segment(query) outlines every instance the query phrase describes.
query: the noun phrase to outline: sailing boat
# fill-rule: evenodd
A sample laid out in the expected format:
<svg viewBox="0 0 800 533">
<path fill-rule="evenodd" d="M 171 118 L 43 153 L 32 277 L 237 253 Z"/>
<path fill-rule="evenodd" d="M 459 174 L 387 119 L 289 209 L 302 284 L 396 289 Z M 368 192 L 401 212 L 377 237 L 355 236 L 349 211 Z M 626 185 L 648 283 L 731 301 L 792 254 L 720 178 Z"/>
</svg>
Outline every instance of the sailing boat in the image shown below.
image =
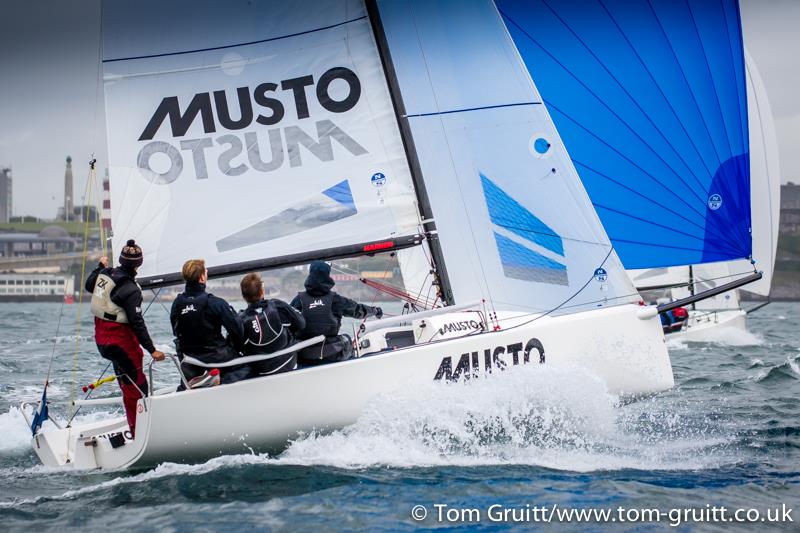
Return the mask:
<svg viewBox="0 0 800 533">
<path fill-rule="evenodd" d="M 753 257 L 758 259 L 757 264 L 763 273 L 763 278 L 747 286 L 748 291 L 769 298 L 772 275 L 777 247 L 780 200 L 780 176 L 776 134 L 770 105 L 761 77 L 751 56 L 745 51 L 748 109 L 751 179 L 750 185 L 753 244 Z M 673 300 L 687 297 L 692 293 L 710 289 L 749 272 L 749 264 L 745 260 L 628 272 L 639 290 L 665 289 Z M 743 310 L 738 291 L 732 290 L 698 302 L 688 312 L 688 319 L 682 328 L 668 334 L 669 338 L 698 341 L 717 341 L 731 329 L 747 331 L 746 318 L 749 313 L 765 304 L 754 306 L 748 311 Z"/>
<path fill-rule="evenodd" d="M 374 396 L 429 381 L 464 381 L 524 364 L 586 369 L 604 381 L 612 392 L 636 395 L 666 390 L 674 384 L 657 308 L 642 304 L 608 237 L 532 79 L 540 79 L 502 12 L 505 2 L 321 0 L 257 6 L 243 0 L 210 6 L 201 13 L 187 0 L 158 5 L 158 19 L 140 5 L 120 1 L 104 3 L 104 71 L 115 244 L 134 236 L 148 255 L 139 282 L 146 291 L 179 282 L 178 268 L 187 257 L 205 257 L 212 277 L 365 254 L 397 252 L 404 281 L 412 295 L 438 291 L 437 305 L 420 312 L 368 322 L 356 338 L 356 359 L 221 386 L 177 393 L 158 389 L 138 403 L 137 434 L 131 439 L 124 418 L 37 430 L 32 445 L 45 465 L 108 469 L 148 466 L 164 461 L 198 461 L 225 453 L 276 452 L 303 431 L 329 431 L 352 423 Z M 175 24 L 190 15 L 192 24 Z M 743 241 L 740 256 L 750 255 Z"/>
<path fill-rule="evenodd" d="M 726 292 L 701 300 L 694 295 L 751 282 L 749 290 L 768 295 L 777 239 L 779 176 L 774 128 L 764 87 L 751 59 L 743 51 L 738 5 L 735 1 L 714 3 L 694 2 L 676 5 L 672 2 L 546 2 L 520 3 L 508 0 L 497 2 L 515 40 L 526 44 L 519 50 L 534 78 L 616 251 L 639 290 L 672 288 L 673 299 L 690 301 L 693 309 L 680 334 L 699 340 L 708 327 L 745 323 L 735 292 Z M 764 272 L 759 281 L 751 262 Z"/>
</svg>

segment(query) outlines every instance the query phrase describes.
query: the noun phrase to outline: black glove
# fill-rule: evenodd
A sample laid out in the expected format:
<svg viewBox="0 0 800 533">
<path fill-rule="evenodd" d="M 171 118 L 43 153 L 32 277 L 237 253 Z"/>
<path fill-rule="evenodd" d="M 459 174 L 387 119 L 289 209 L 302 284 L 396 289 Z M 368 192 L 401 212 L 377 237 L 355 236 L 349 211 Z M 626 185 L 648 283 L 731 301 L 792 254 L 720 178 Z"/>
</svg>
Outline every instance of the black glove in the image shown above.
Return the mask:
<svg viewBox="0 0 800 533">
<path fill-rule="evenodd" d="M 383 315 L 383 311 L 380 307 L 376 307 L 375 309 L 374 307 L 374 315 L 377 319 L 381 319 Z"/>
</svg>

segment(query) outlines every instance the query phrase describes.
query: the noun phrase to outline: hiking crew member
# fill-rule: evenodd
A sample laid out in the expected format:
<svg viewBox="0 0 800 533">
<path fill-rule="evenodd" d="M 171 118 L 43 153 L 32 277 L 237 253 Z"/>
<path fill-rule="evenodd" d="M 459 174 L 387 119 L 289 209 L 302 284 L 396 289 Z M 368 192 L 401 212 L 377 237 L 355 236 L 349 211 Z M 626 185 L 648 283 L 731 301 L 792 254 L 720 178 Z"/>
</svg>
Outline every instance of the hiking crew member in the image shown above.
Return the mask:
<svg viewBox="0 0 800 533">
<path fill-rule="evenodd" d="M 299 363 L 304 366 L 340 361 L 352 357 L 352 342 L 349 335 L 339 333 L 342 316 L 362 319 L 372 315 L 380 319 L 383 314 L 381 308 L 368 306 L 342 296 L 331 290 L 335 283 L 330 274 L 331 266 L 323 261 L 313 261 L 310 266 L 309 274 L 304 284 L 306 291 L 298 294 L 290 304 L 302 313 L 306 321 L 306 326 L 299 336 L 301 340 L 312 338 L 319 335 L 325 335 L 325 342 L 302 349 L 298 353 Z"/>
<path fill-rule="evenodd" d="M 141 312 L 142 292 L 135 280 L 136 273 L 143 261 L 142 249 L 132 240 L 128 240 L 119 257 L 119 267 L 108 269 L 108 257 L 102 257 L 97 268 L 92 271 L 85 282 L 85 289 L 92 293 L 91 311 L 95 318 L 95 339 L 101 356 L 112 363 L 123 397 L 123 403 L 131 435 L 135 437 L 136 409 L 138 400 L 148 393 L 148 384 L 143 369 L 143 357 L 142 346 L 157 360 L 164 360 L 164 354 L 156 349 L 150 337 Z"/>
<path fill-rule="evenodd" d="M 221 363 L 229 361 L 239 356 L 238 352 L 231 343 L 239 343 L 243 333 L 242 322 L 228 303 L 223 299 L 205 292 L 208 273 L 203 259 L 188 260 L 183 266 L 182 275 L 186 282 L 185 291 L 177 296 L 172 305 L 170 317 L 178 355 L 182 358 L 185 353 L 205 363 Z M 231 383 L 244 378 L 250 371 L 245 367 L 227 367 L 221 369 L 222 383 Z M 187 381 L 204 373 L 207 369 L 184 363 L 180 366 Z M 222 335 L 222 327 L 227 331 L 228 339 Z M 178 390 L 182 390 L 184 386 L 182 382 Z"/>
<path fill-rule="evenodd" d="M 303 315 L 284 301 L 277 299 L 266 299 L 262 279 L 258 273 L 250 273 L 243 277 L 240 284 L 243 298 L 250 305 L 239 313 L 244 329 L 244 341 L 239 347 L 245 356 L 273 353 L 284 349 L 295 343 L 296 336 L 307 325 Z M 289 371 L 297 368 L 297 355 L 295 351 L 287 354 L 249 364 L 252 371 L 251 377 Z"/>
</svg>

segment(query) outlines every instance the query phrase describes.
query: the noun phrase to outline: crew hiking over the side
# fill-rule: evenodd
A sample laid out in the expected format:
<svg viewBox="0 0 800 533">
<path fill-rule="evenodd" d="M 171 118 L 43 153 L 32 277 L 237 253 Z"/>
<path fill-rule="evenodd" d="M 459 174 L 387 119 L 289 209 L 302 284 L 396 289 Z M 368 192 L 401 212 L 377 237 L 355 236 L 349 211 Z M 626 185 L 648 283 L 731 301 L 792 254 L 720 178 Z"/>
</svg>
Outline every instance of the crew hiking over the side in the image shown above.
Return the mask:
<svg viewBox="0 0 800 533">
<path fill-rule="evenodd" d="M 228 362 L 240 355 L 233 344 L 239 344 L 244 333 L 241 320 L 225 300 L 206 292 L 206 283 L 209 275 L 203 259 L 194 259 L 185 262 L 182 269 L 182 275 L 186 283 L 184 292 L 178 295 L 173 303 L 170 316 L 178 357 L 182 359 L 185 354 L 208 364 Z M 221 369 L 221 383 L 231 383 L 246 378 L 249 373 L 249 367 L 235 366 Z M 181 369 L 187 381 L 204 374 L 206 369 L 182 362 Z M 227 339 L 222 332 L 223 327 L 227 333 Z M 179 390 L 184 389 L 184 384 L 180 383 Z"/>
<path fill-rule="evenodd" d="M 298 352 L 298 361 L 302 367 L 345 360 L 351 358 L 353 353 L 352 341 L 349 335 L 339 333 L 342 316 L 361 319 L 371 316 L 380 318 L 384 315 L 381 308 L 366 305 L 342 296 L 331 290 L 336 283 L 330 276 L 331 268 L 329 264 L 323 261 L 315 261 L 310 264 L 309 274 L 304 284 L 306 290 L 299 293 L 290 304 L 302 313 L 306 321 L 306 326 L 299 336 L 301 340 L 309 339 L 319 335 L 325 335 L 325 342 L 302 349 Z"/>
<path fill-rule="evenodd" d="M 157 360 L 164 360 L 164 354 L 155 348 L 142 315 L 142 292 L 135 280 L 136 273 L 143 261 L 142 249 L 132 240 L 128 240 L 119 257 L 119 267 L 109 268 L 108 257 L 102 257 L 97 267 L 90 274 L 85 283 L 85 289 L 92 293 L 91 311 L 95 318 L 95 340 L 102 357 L 111 361 L 123 396 L 123 403 L 131 433 L 135 435 L 137 401 L 148 393 L 148 384 L 143 369 L 143 357 L 142 346 Z"/>
</svg>

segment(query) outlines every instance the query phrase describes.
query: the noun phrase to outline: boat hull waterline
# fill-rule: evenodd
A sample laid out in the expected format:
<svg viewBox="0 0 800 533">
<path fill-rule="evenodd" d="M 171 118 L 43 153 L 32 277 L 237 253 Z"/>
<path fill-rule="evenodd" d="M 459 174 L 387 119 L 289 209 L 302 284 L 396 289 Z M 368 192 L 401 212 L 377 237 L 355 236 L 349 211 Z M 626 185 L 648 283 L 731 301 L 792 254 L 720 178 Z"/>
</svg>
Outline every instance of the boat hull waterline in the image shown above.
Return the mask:
<svg viewBox="0 0 800 533">
<path fill-rule="evenodd" d="M 346 361 L 215 387 L 153 396 L 139 401 L 136 437 L 132 441 L 124 418 L 82 424 L 62 429 L 41 429 L 33 438 L 33 447 L 44 465 L 83 469 L 117 469 L 152 466 L 164 462 L 192 463 L 227 454 L 256 453 L 279 453 L 292 440 L 308 432 L 326 433 L 354 423 L 372 398 L 433 380 L 462 382 L 486 372 L 496 373 L 503 366 L 543 364 L 569 368 L 581 367 L 602 379 L 613 394 L 642 395 L 670 389 L 674 384 L 671 365 L 659 319 L 653 307 L 626 305 L 556 317 L 544 316 L 532 322 L 530 316 L 502 320 L 503 329 L 406 347 Z M 125 445 L 113 447 L 111 436 L 119 432 L 127 433 Z"/>
</svg>

